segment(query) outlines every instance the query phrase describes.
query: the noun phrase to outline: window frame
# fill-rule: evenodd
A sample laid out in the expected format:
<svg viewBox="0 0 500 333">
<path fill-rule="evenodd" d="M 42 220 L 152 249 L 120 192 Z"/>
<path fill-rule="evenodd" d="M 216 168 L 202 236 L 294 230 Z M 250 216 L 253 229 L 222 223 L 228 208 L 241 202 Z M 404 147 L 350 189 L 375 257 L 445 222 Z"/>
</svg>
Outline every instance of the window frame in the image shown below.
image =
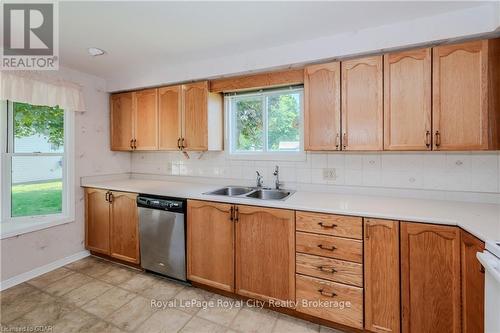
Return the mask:
<svg viewBox="0 0 500 333">
<path fill-rule="evenodd" d="M 225 94 L 224 98 L 225 118 L 225 139 L 226 155 L 227 159 L 244 160 L 261 160 L 294 161 L 306 161 L 306 154 L 304 150 L 304 89 L 302 85 L 283 88 L 265 89 L 257 91 Z M 284 151 L 268 150 L 268 107 L 267 98 L 285 93 L 294 93 L 298 92 L 300 96 L 300 120 L 299 133 L 300 139 L 298 151 Z M 239 151 L 235 149 L 236 137 L 237 132 L 235 127 L 236 121 L 236 114 L 233 110 L 234 104 L 239 100 L 248 98 L 251 97 L 259 97 L 262 99 L 263 109 L 263 151 Z"/>
<path fill-rule="evenodd" d="M 0 101 L 0 133 L 1 155 L 1 163 L 0 172 L 1 176 L 0 221 L 0 229 L 1 238 L 9 237 L 16 235 L 57 225 L 74 221 L 75 214 L 74 189 L 74 112 L 64 110 L 64 153 L 14 153 L 14 146 L 13 115 L 13 101 Z M 62 193 L 62 213 L 28 216 L 12 217 L 11 196 L 12 170 L 12 158 L 15 156 L 62 156 L 62 180 L 63 184 Z"/>
</svg>

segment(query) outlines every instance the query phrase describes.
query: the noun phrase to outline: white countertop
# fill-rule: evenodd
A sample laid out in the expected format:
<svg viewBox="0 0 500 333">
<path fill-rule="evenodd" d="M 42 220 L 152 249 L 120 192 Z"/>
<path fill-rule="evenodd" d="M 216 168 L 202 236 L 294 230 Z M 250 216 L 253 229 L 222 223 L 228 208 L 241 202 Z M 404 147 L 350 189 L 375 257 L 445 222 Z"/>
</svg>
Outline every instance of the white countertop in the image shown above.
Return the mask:
<svg viewBox="0 0 500 333">
<path fill-rule="evenodd" d="M 378 196 L 340 194 L 327 192 L 319 192 L 297 191 L 284 201 L 264 200 L 221 196 L 215 195 L 204 195 L 203 193 L 223 187 L 224 185 L 219 185 L 157 180 L 126 179 L 124 180 L 100 181 L 88 181 L 82 186 L 129 192 L 193 199 L 289 209 L 388 219 L 451 225 L 457 225 L 484 241 L 489 240 L 500 240 L 500 205 L 496 204 L 405 198 Z"/>
</svg>

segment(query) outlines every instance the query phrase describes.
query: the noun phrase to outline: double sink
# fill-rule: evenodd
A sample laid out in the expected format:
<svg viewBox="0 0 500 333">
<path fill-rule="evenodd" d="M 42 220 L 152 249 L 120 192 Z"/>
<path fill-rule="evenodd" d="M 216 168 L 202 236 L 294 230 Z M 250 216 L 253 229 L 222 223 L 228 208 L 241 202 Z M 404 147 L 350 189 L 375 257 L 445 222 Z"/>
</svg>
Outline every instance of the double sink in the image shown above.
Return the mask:
<svg viewBox="0 0 500 333">
<path fill-rule="evenodd" d="M 203 193 L 209 195 L 217 195 L 233 197 L 248 198 L 258 199 L 265 200 L 284 200 L 294 193 L 294 191 L 278 189 L 265 188 L 253 187 L 231 186 L 227 186 L 210 192 Z"/>
</svg>

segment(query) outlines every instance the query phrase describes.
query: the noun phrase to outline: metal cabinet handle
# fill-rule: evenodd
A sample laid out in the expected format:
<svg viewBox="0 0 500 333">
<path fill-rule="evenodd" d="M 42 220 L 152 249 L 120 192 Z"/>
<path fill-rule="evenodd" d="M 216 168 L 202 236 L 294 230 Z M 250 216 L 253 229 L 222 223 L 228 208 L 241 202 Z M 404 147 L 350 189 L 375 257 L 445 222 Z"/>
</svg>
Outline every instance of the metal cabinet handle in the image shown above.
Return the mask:
<svg viewBox="0 0 500 333">
<path fill-rule="evenodd" d="M 181 138 L 181 149 L 182 149 L 186 148 L 184 144 L 185 140 L 184 138 Z"/>
<path fill-rule="evenodd" d="M 336 250 L 336 247 L 334 246 L 329 247 L 322 244 L 319 244 L 318 247 L 323 250 L 333 251 Z"/>
<path fill-rule="evenodd" d="M 181 149 L 180 143 L 181 139 L 182 138 L 178 138 L 177 142 L 177 146 L 180 151 Z"/>
<path fill-rule="evenodd" d="M 234 222 L 239 222 L 239 209 L 237 205 L 234 209 L 234 213 L 235 217 L 234 218 Z"/>
<path fill-rule="evenodd" d="M 112 203 L 113 201 L 113 193 L 111 192 L 107 192 L 109 193 L 108 198 L 108 202 Z"/>
<path fill-rule="evenodd" d="M 435 142 L 436 147 L 439 147 L 441 144 L 441 135 L 439 131 L 437 131 L 435 132 L 435 136 L 436 144 Z"/>
<path fill-rule="evenodd" d="M 340 146 L 340 134 L 338 133 L 337 132 L 335 140 L 335 144 L 336 150 L 339 150 Z"/>
<path fill-rule="evenodd" d="M 109 192 L 108 190 L 105 194 L 105 201 L 109 202 L 109 197 L 108 199 L 109 193 Z"/>
<path fill-rule="evenodd" d="M 429 148 L 431 145 L 431 133 L 430 131 L 426 131 L 426 139 L 425 143 L 427 148 Z"/>
<path fill-rule="evenodd" d="M 328 273 L 331 273 L 332 274 L 337 272 L 337 270 L 332 267 L 324 266 L 322 265 L 317 267 L 320 271 Z"/>
<path fill-rule="evenodd" d="M 323 228 L 334 228 L 338 226 L 335 224 L 325 224 L 322 222 L 318 222 L 318 226 L 319 225 Z"/>
<path fill-rule="evenodd" d="M 321 288 L 322 289 L 318 289 L 318 291 L 322 296 L 331 297 L 333 298 L 334 297 L 338 295 L 333 292 L 328 292 Z"/>
<path fill-rule="evenodd" d="M 133 148 L 134 150 L 137 149 L 137 141 L 135 138 L 133 141 Z"/>
<path fill-rule="evenodd" d="M 234 219 L 234 206 L 231 206 L 230 211 L 230 221 L 233 221 Z"/>
<path fill-rule="evenodd" d="M 343 133 L 342 141 L 343 149 L 346 149 L 348 144 L 347 137 L 347 133 L 345 133 L 347 132 Z"/>
<path fill-rule="evenodd" d="M 130 148 L 133 149 L 134 149 L 133 143 L 133 139 L 131 139 L 130 142 Z"/>
</svg>

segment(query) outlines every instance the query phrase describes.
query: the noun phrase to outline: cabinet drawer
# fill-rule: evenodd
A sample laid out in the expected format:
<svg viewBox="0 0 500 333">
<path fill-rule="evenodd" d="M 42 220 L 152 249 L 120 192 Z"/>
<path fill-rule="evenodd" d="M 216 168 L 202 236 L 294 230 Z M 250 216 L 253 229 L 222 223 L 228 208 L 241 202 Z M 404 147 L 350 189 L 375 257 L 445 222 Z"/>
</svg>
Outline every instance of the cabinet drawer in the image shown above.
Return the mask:
<svg viewBox="0 0 500 333">
<path fill-rule="evenodd" d="M 362 329 L 363 327 L 363 289 L 315 278 L 304 276 L 296 274 L 296 291 L 297 311 L 328 320 L 349 326 Z"/>
<path fill-rule="evenodd" d="M 296 232 L 296 252 L 318 255 L 333 258 L 346 260 L 355 262 L 362 263 L 362 241 L 358 240 L 348 239 L 330 236 L 312 234 L 300 232 Z"/>
<path fill-rule="evenodd" d="M 327 214 L 307 212 L 298 212 L 296 214 L 296 230 L 336 236 L 349 238 L 362 239 L 362 217 L 357 217 L 347 216 Z"/>
<path fill-rule="evenodd" d="M 296 272 L 302 274 L 337 282 L 348 284 L 360 287 L 363 287 L 363 268 L 362 264 L 355 263 L 341 260 L 322 257 L 298 253 L 296 255 Z"/>
</svg>

